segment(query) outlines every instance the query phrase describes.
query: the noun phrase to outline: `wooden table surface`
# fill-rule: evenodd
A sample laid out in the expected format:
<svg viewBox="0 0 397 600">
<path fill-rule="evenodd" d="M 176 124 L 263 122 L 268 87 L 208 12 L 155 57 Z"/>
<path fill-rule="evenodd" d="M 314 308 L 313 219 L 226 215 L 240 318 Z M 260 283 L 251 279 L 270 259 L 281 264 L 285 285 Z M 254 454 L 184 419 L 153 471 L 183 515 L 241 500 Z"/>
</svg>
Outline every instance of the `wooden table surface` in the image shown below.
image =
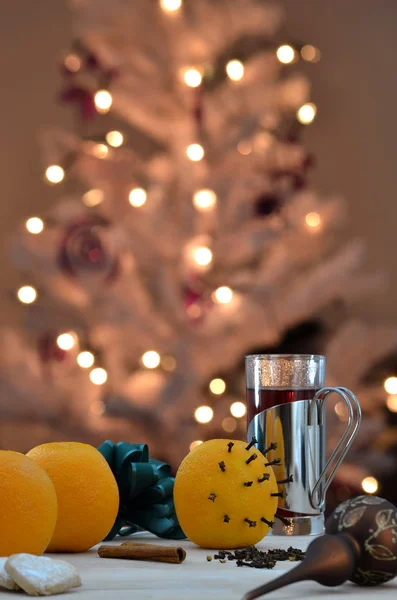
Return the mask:
<svg viewBox="0 0 397 600">
<path fill-rule="evenodd" d="M 53 555 L 73 563 L 79 569 L 83 586 L 58 597 L 65 600 L 240 600 L 245 592 L 274 578 L 295 565 L 280 561 L 273 570 L 237 567 L 233 560 L 222 565 L 217 559 L 207 563 L 206 556 L 215 552 L 199 549 L 189 541 L 175 542 L 159 539 L 149 534 L 140 533 L 133 536 L 132 540 L 158 544 L 183 546 L 187 553 L 186 560 L 181 565 L 113 559 L 103 559 L 98 556 L 95 548 L 83 554 Z M 377 588 L 360 588 L 349 583 L 336 588 L 325 588 L 313 582 L 303 582 L 269 594 L 269 599 L 308 598 L 321 600 L 336 599 L 362 600 L 362 598 L 381 600 L 397 599 L 397 578 L 395 580 Z M 257 545 L 260 549 L 293 547 L 305 549 L 312 538 L 308 537 L 283 537 L 269 536 Z M 4 591 L 0 598 L 9 596 L 15 599 L 21 595 Z M 111 543 L 119 544 L 122 540 Z"/>
</svg>

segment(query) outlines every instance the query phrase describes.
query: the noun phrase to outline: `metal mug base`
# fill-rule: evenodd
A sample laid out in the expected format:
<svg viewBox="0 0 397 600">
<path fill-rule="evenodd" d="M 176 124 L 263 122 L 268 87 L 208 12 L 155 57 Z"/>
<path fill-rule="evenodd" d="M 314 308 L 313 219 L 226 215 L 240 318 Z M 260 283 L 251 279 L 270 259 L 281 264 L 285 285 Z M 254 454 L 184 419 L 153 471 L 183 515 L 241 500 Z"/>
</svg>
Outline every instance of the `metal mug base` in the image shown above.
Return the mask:
<svg viewBox="0 0 397 600">
<path fill-rule="evenodd" d="M 285 525 L 276 518 L 272 529 L 269 533 L 269 535 L 284 536 L 297 536 L 322 535 L 324 532 L 324 514 L 313 516 L 306 516 L 289 518 L 291 525 Z"/>
</svg>

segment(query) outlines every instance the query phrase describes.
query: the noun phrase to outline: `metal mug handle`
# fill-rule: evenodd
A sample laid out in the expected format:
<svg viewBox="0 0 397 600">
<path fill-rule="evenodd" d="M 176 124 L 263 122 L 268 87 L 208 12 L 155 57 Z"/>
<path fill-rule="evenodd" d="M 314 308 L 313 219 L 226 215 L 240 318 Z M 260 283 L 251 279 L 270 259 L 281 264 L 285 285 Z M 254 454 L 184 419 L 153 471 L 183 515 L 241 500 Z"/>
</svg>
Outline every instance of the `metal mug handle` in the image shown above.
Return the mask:
<svg viewBox="0 0 397 600">
<path fill-rule="evenodd" d="M 330 394 L 335 393 L 339 395 L 345 402 L 349 412 L 347 425 L 344 433 L 335 449 L 332 453 L 318 479 L 310 493 L 310 501 L 313 508 L 320 510 L 324 508 L 326 492 L 334 477 L 338 468 L 348 452 L 356 435 L 360 425 L 362 416 L 360 404 L 356 396 L 349 389 L 342 387 L 325 387 L 318 391 L 311 401 L 309 412 L 309 425 L 312 425 L 314 407 L 317 406 L 318 410 L 318 424 L 321 425 L 323 421 L 326 400 Z M 327 479 L 327 472 L 332 466 L 332 469 Z M 354 416 L 354 407 L 356 413 Z"/>
</svg>

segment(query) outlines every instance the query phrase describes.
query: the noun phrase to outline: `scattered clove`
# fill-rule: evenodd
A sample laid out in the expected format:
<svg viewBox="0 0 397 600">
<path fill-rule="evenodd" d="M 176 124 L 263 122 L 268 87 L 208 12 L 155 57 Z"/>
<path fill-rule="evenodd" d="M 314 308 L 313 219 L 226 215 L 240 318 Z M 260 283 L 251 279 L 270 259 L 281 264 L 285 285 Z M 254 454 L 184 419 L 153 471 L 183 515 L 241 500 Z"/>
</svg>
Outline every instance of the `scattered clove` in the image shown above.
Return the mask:
<svg viewBox="0 0 397 600">
<path fill-rule="evenodd" d="M 231 450 L 234 445 L 234 443 L 232 442 L 230 442 L 227 444 L 228 448 L 228 453 L 231 453 Z"/>
<path fill-rule="evenodd" d="M 270 474 L 268 473 L 264 473 L 262 477 L 260 478 L 258 478 L 258 482 L 260 483 L 270 479 Z"/>
<path fill-rule="evenodd" d="M 257 453 L 256 455 L 255 453 L 251 455 L 246 461 L 246 463 L 247 465 L 254 460 L 257 459 Z"/>
<path fill-rule="evenodd" d="M 286 550 L 280 549 L 271 549 L 267 551 L 262 551 L 253 546 L 245 548 L 239 549 L 232 552 L 230 551 L 220 551 L 214 555 L 214 559 L 216 559 L 223 563 L 230 561 L 235 561 L 237 567 L 244 567 L 268 569 L 273 569 L 278 561 L 287 561 L 296 562 L 304 560 L 305 554 L 302 550 L 290 547 Z"/>
<path fill-rule="evenodd" d="M 216 494 L 215 493 L 211 493 L 208 498 L 210 500 L 213 502 L 214 502 L 216 498 Z"/>
<path fill-rule="evenodd" d="M 244 486 L 247 487 L 251 487 L 253 483 L 253 481 L 248 481 L 250 482 L 244 482 Z"/>
<path fill-rule="evenodd" d="M 225 472 L 226 471 L 225 462 L 223 461 L 219 462 L 218 464 L 222 472 Z"/>
</svg>

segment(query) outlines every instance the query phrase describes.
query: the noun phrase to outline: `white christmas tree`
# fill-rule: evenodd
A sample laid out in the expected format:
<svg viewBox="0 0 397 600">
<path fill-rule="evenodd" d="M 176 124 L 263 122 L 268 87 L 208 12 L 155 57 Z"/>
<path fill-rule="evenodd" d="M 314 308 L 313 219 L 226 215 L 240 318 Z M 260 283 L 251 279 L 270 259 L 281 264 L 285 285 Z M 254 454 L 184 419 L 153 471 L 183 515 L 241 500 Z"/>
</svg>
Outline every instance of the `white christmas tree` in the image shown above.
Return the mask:
<svg viewBox="0 0 397 600">
<path fill-rule="evenodd" d="M 30 348 L 14 333 L 4 333 L 1 370 L 8 402 L 2 404 L 3 417 L 13 421 L 21 433 L 21 421 L 37 418 L 37 438 L 71 437 L 99 442 L 108 437 L 148 443 L 153 454 L 177 464 L 192 443 L 218 434 L 244 435 L 244 390 L 227 389 L 222 374 L 232 371 L 250 348 L 276 345 L 287 329 L 313 316 L 329 319 L 329 308 L 336 299 L 352 306 L 366 294 L 384 290 L 384 276 L 360 273 L 365 254 L 361 243 L 339 232 L 345 211 L 338 198 L 320 198 L 307 180 L 312 160 L 301 142 L 301 131 L 314 120 L 317 110 L 310 97 L 310 84 L 299 72 L 300 62 L 317 63 L 320 51 L 311 45 L 293 46 L 277 37 L 282 18 L 278 7 L 259 0 L 74 0 L 76 43 L 64 59 L 65 85 L 63 96 L 81 116 L 75 134 L 54 130 L 42 133 L 43 169 L 59 201 L 49 215 L 31 216 L 13 241 L 13 261 L 23 274 L 18 298 L 26 307 L 26 321 L 39 350 Z M 327 340 L 328 382 L 349 387 L 359 394 L 364 409 L 384 400 L 382 390 L 362 387 L 361 379 L 369 366 L 396 347 L 396 331 L 389 327 L 368 325 L 348 316 Z M 333 417 L 343 425 L 344 413 L 338 409 Z M 368 436 L 368 428 L 380 425 L 372 420 L 362 431 Z M 357 477 L 368 475 L 364 467 Z"/>
</svg>

